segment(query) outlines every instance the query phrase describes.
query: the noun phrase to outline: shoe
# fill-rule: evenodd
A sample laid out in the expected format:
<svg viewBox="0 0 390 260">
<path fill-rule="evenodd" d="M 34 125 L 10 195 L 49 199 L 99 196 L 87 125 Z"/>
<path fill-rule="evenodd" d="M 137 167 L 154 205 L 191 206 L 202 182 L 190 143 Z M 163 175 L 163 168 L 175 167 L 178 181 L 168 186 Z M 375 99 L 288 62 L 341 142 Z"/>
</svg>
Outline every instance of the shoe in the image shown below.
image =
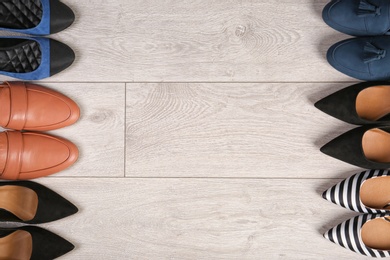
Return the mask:
<svg viewBox="0 0 390 260">
<path fill-rule="evenodd" d="M 334 67 L 337 70 L 351 77 L 362 80 L 369 81 L 373 81 L 390 80 L 390 36 L 378 36 L 376 37 L 368 37 L 354 38 L 341 41 L 331 46 L 327 53 L 327 59 L 330 65 Z"/>
<path fill-rule="evenodd" d="M 67 200 L 58 194 L 42 185 L 34 182 L 26 181 L 16 181 L 4 182 L 0 182 L 0 222 L 21 222 L 27 224 L 39 224 L 58 220 L 74 214 L 78 211 L 77 207 Z"/>
<path fill-rule="evenodd" d="M 40 80 L 52 76 L 69 67 L 73 62 L 75 58 L 75 54 L 71 48 L 64 44 L 54 40 L 46 38 L 20 37 L 0 37 L 0 74 L 11 77 L 27 80 Z"/>
<path fill-rule="evenodd" d="M 390 172 L 387 170 L 369 170 L 356 174 L 340 182 L 327 190 L 322 194 L 323 198 L 342 207 L 349 209 L 356 212 L 365 213 L 390 213 Z"/>
<path fill-rule="evenodd" d="M 72 143 L 64 139 L 40 133 L 30 132 L 7 131 L 0 133 L 0 179 L 15 180 L 31 179 L 46 176 L 63 170 L 72 165 L 78 159 L 78 148 Z"/>
<path fill-rule="evenodd" d="M 362 215 L 354 217 L 346 221 L 327 231 L 324 235 L 325 238 L 334 243 L 362 255 L 373 257 L 390 257 L 390 217 L 385 214 L 362 214 Z"/>
<path fill-rule="evenodd" d="M 360 167 L 368 169 L 385 169 L 390 168 L 390 126 L 379 126 L 377 127 L 363 126 L 351 130 L 334 139 L 322 147 L 320 150 L 324 153 L 335 158 Z"/>
<path fill-rule="evenodd" d="M 315 103 L 315 107 L 324 112 L 332 116 L 348 123 L 359 125 L 374 124 L 390 124 L 390 82 L 363 82 L 348 87 L 334 93 L 326 97 Z"/>
<path fill-rule="evenodd" d="M 25 34 L 36 35 L 44 35 L 53 34 L 63 30 L 71 25 L 75 21 L 75 16 L 72 10 L 68 6 L 57 0 L 5 0 L 0 2 L 0 30 L 7 30 Z"/>
<path fill-rule="evenodd" d="M 12 228 L 0 228 L 0 259 L 17 259 L 23 260 L 27 259 L 34 260 L 51 260 L 59 257 L 69 252 L 74 249 L 74 245 L 57 235 L 44 229 L 33 226 L 22 226 L 24 227 Z"/>
<path fill-rule="evenodd" d="M 76 103 L 69 98 L 55 91 L 38 85 L 22 82 L 5 82 L 0 85 L 0 126 L 4 128 L 19 130 L 45 131 L 57 129 L 73 124 L 77 121 L 80 115 L 80 110 Z"/>
<path fill-rule="evenodd" d="M 343 33 L 355 36 L 376 36 L 389 34 L 390 26 L 390 2 L 387 0 L 333 0 L 327 4 L 323 10 L 322 16 L 325 23 L 334 29 Z"/>
</svg>

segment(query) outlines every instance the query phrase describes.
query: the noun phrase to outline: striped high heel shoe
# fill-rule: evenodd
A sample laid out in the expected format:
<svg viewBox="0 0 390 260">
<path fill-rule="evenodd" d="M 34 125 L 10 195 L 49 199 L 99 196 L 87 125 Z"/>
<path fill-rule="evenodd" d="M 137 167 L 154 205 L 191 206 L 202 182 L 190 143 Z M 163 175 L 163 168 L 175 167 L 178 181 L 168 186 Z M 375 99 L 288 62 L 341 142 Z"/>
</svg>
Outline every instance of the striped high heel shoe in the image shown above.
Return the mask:
<svg viewBox="0 0 390 260">
<path fill-rule="evenodd" d="M 347 249 L 349 249 L 359 254 L 372 257 L 390 257 L 390 216 L 385 214 L 362 214 L 362 215 L 354 217 L 346 221 L 327 231 L 323 236 L 330 241 Z"/>
<path fill-rule="evenodd" d="M 344 180 L 325 191 L 322 195 L 324 199 L 350 210 L 362 213 L 390 213 L 390 172 L 387 170 L 368 170 L 357 174 L 356 174 Z"/>
</svg>

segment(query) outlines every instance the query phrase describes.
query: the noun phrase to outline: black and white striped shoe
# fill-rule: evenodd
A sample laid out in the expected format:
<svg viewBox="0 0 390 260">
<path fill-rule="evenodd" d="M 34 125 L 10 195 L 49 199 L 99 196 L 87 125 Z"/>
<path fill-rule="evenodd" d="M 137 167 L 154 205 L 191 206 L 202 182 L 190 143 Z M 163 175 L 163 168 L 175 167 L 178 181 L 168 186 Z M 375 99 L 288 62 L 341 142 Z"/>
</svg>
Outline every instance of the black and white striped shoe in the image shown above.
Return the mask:
<svg viewBox="0 0 390 260">
<path fill-rule="evenodd" d="M 368 170 L 354 175 L 344 180 L 325 191 L 322 195 L 324 199 L 351 210 L 362 213 L 390 213 L 390 172 L 387 170 Z"/>
<path fill-rule="evenodd" d="M 390 257 L 390 223 L 389 216 L 385 214 L 362 214 L 346 221 L 327 231 L 324 235 L 325 238 L 332 242 L 362 255 L 374 257 Z"/>
</svg>

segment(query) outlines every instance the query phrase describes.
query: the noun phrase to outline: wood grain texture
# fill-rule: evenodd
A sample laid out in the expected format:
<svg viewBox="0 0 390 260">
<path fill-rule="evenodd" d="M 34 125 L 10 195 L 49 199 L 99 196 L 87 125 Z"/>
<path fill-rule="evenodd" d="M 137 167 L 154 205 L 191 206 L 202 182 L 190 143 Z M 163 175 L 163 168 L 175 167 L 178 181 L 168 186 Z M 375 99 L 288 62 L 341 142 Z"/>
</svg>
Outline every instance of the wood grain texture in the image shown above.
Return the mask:
<svg viewBox="0 0 390 260">
<path fill-rule="evenodd" d="M 80 155 L 78 161 L 68 169 L 54 175 L 57 176 L 71 176 L 78 177 L 82 176 L 101 177 L 117 177 L 124 176 L 124 136 L 125 84 L 115 83 L 41 83 L 41 85 L 57 90 L 71 98 L 79 105 L 81 117 L 74 125 L 61 129 L 49 132 L 52 134 L 64 137 L 75 143 L 78 146 Z"/>
<path fill-rule="evenodd" d="M 119 178 L 93 179 L 52 178 L 39 181 L 65 196 L 77 205 L 81 211 L 75 215 L 43 226 L 71 241 L 76 245 L 76 249 L 62 259 L 217 259 L 359 259 L 357 254 L 335 245 L 321 236 L 327 230 L 356 214 L 323 200 L 320 195 L 322 191 L 335 184 L 339 180 L 238 180 L 166 179 L 129 179 Z"/>
<path fill-rule="evenodd" d="M 285 82 L 306 81 L 343 81 L 351 79 L 334 70 L 328 65 L 325 56 L 326 50 L 334 43 L 348 37 L 331 29 L 322 21 L 321 10 L 328 1 L 296 0 L 269 1 L 265 0 L 219 0 L 215 1 L 201 0 L 182 1 L 166 0 L 134 0 L 130 1 L 118 0 L 105 1 L 99 0 L 88 0 L 84 1 L 64 0 L 76 13 L 76 21 L 70 28 L 51 37 L 66 43 L 73 48 L 77 57 L 73 65 L 62 73 L 53 76 L 50 80 L 60 81 L 97 82 L 200 82 L 232 82 L 281 81 Z"/>
<path fill-rule="evenodd" d="M 235 83 L 205 84 L 180 84 L 164 83 L 162 84 L 127 84 L 127 92 L 126 175 L 130 177 L 224 177 L 303 178 L 346 177 L 360 169 L 322 154 L 319 150 L 321 146 L 352 127 L 323 113 L 315 108 L 313 103 L 334 91 L 346 86 L 345 84 L 287 83 L 258 83 L 242 84 Z"/>
</svg>

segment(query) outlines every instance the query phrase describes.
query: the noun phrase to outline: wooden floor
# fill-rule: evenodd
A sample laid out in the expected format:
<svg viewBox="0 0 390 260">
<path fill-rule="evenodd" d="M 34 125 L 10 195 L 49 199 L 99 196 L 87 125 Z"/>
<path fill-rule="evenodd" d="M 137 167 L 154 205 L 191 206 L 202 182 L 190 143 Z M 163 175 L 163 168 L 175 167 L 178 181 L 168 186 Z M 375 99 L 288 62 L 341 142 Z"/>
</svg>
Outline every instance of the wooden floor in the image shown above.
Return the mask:
<svg viewBox="0 0 390 260">
<path fill-rule="evenodd" d="M 348 37 L 326 26 L 320 17 L 327 0 L 282 0 L 276 1 L 254 0 L 104 0 L 62 0 L 74 10 L 77 18 L 72 27 L 52 37 L 69 45 L 75 50 L 77 58 L 73 66 L 61 73 L 39 83 L 67 94 L 80 105 L 82 117 L 74 126 L 51 132 L 73 141 L 80 148 L 80 158 L 74 166 L 65 171 L 37 181 L 55 190 L 76 204 L 80 210 L 77 215 L 42 226 L 73 242 L 77 248 L 60 259 L 124 259 L 360 259 L 358 255 L 325 240 L 322 235 L 326 230 L 356 214 L 325 201 L 321 196 L 322 192 L 342 179 L 362 170 L 321 154 L 318 148 L 335 137 L 353 127 L 326 115 L 313 106 L 314 102 L 337 90 L 352 84 L 356 81 L 336 71 L 326 62 L 325 54 L 330 45 Z"/>
</svg>

